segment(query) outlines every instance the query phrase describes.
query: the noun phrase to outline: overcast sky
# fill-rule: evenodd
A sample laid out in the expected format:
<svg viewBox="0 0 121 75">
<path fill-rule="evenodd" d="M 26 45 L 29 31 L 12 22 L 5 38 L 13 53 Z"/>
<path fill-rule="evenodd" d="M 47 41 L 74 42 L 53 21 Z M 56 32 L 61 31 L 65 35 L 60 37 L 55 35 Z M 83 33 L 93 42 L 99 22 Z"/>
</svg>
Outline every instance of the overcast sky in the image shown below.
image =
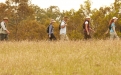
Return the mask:
<svg viewBox="0 0 121 75">
<path fill-rule="evenodd" d="M 32 3 L 37 5 L 41 7 L 42 8 L 46 8 L 52 5 L 55 5 L 59 7 L 61 11 L 62 10 L 68 10 L 73 9 L 78 10 L 80 8 L 80 4 L 83 4 L 85 0 L 39 0 L 41 1 L 37 0 L 32 0 Z M 104 6 L 111 6 L 109 5 L 115 1 L 113 0 L 91 0 L 92 4 L 91 8 L 94 9 L 95 8 L 99 9 L 99 7 Z"/>
<path fill-rule="evenodd" d="M 83 4 L 85 0 L 31 0 L 32 4 L 38 5 L 39 7 L 43 8 L 47 8 L 52 5 L 58 6 L 62 12 L 63 9 L 64 10 L 68 10 L 73 9 L 78 10 L 80 8 L 80 4 Z M 91 8 L 94 9 L 95 8 L 99 9 L 99 7 L 104 6 L 110 6 L 110 4 L 111 4 L 115 1 L 113 0 L 91 0 L 92 4 Z M 5 0 L 0 0 L 0 2 L 5 2 Z"/>
</svg>

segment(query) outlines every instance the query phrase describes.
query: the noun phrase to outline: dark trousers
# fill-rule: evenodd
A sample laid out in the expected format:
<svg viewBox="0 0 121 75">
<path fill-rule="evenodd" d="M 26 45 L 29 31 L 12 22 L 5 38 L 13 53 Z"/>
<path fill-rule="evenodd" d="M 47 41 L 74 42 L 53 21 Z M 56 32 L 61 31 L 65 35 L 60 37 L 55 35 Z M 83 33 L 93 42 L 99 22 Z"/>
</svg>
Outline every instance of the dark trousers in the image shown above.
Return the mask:
<svg viewBox="0 0 121 75">
<path fill-rule="evenodd" d="M 86 40 L 91 38 L 90 33 L 88 36 L 87 32 L 84 32 L 84 39 L 86 39 Z"/>
<path fill-rule="evenodd" d="M 1 41 L 8 40 L 8 34 L 0 34 L 0 39 Z"/>
<path fill-rule="evenodd" d="M 53 41 L 51 40 L 56 40 L 56 38 L 52 32 L 51 37 L 49 37 L 50 40 Z"/>
</svg>

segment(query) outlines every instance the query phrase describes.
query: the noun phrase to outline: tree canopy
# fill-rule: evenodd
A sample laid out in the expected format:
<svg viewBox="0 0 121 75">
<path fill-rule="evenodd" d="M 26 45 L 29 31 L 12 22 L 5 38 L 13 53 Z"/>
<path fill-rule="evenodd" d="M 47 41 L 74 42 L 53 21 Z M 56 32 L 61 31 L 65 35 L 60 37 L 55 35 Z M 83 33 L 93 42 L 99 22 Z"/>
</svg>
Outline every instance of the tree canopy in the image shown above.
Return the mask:
<svg viewBox="0 0 121 75">
<path fill-rule="evenodd" d="M 121 19 L 120 21 L 121 15 L 121 4 L 120 0 L 115 0 L 115 2 L 109 6 L 105 7 L 100 7 L 100 9 L 95 9 L 91 10 L 91 0 L 87 0 L 83 3 L 85 4 L 80 4 L 80 6 L 79 10 L 75 11 L 74 9 L 69 10 L 71 11 L 66 11 L 60 12 L 60 10 L 58 6 L 51 6 L 47 8 L 44 8 L 44 9 L 36 5 L 33 4 L 32 5 L 30 0 L 6 0 L 6 2 L 4 3 L 0 3 L 0 13 L 1 17 L 0 18 L 0 22 L 6 15 L 9 19 L 8 28 L 9 29 L 11 33 L 9 36 L 10 40 L 45 40 L 47 39 L 47 35 L 46 30 L 50 22 L 50 19 L 55 19 L 56 21 L 56 23 L 54 25 L 54 32 L 56 37 L 59 38 L 59 31 L 58 27 L 61 21 L 64 16 L 68 16 L 69 18 L 67 30 L 67 33 L 70 39 L 72 40 L 76 40 L 83 39 L 83 30 L 82 25 L 87 15 L 91 16 L 91 27 L 97 32 L 93 33 L 92 32 L 93 38 L 98 39 L 105 39 L 109 37 L 109 35 L 107 35 L 103 34 L 107 31 L 109 22 L 112 17 L 115 16 L 119 18 L 119 19 L 116 24 L 116 30 L 119 36 L 121 36 Z"/>
</svg>

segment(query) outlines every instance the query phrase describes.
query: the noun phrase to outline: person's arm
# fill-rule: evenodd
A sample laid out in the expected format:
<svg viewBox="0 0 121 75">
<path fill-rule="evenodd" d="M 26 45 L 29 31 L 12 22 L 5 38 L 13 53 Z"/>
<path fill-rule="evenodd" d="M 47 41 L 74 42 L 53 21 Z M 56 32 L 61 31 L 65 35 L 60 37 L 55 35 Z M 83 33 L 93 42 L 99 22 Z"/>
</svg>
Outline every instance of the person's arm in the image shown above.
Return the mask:
<svg viewBox="0 0 121 75">
<path fill-rule="evenodd" d="M 10 32 L 7 30 L 6 31 L 9 35 Z"/>
<path fill-rule="evenodd" d="M 88 29 L 94 32 L 96 31 L 91 28 Z"/>
<path fill-rule="evenodd" d="M 2 21 L 1 26 L 3 29 L 4 30 L 9 34 L 10 33 L 5 26 L 3 22 Z"/>
<path fill-rule="evenodd" d="M 109 27 L 108 29 L 105 33 L 106 35 L 109 31 Z"/>
<path fill-rule="evenodd" d="M 85 27 L 87 28 L 85 28 L 88 35 L 89 35 L 88 24 L 85 24 Z"/>
<path fill-rule="evenodd" d="M 68 25 L 66 23 L 62 22 L 61 24 L 61 28 L 64 28 Z"/>
<path fill-rule="evenodd" d="M 49 37 L 51 37 L 52 30 L 52 26 L 50 24 L 49 29 Z"/>
</svg>

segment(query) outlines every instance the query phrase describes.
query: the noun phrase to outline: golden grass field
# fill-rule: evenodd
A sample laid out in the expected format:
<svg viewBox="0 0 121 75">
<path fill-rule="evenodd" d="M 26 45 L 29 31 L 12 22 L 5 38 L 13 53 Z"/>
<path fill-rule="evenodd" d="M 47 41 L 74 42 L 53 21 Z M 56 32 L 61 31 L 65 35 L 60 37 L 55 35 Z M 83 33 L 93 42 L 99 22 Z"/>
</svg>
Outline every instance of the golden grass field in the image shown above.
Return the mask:
<svg viewBox="0 0 121 75">
<path fill-rule="evenodd" d="M 32 41 L 10 42 L 12 41 L 4 42 L 0 42 L 0 75 L 121 75 L 121 41 L 100 40 L 95 40 L 93 41 L 56 41 L 52 42 L 48 41 Z"/>
</svg>

